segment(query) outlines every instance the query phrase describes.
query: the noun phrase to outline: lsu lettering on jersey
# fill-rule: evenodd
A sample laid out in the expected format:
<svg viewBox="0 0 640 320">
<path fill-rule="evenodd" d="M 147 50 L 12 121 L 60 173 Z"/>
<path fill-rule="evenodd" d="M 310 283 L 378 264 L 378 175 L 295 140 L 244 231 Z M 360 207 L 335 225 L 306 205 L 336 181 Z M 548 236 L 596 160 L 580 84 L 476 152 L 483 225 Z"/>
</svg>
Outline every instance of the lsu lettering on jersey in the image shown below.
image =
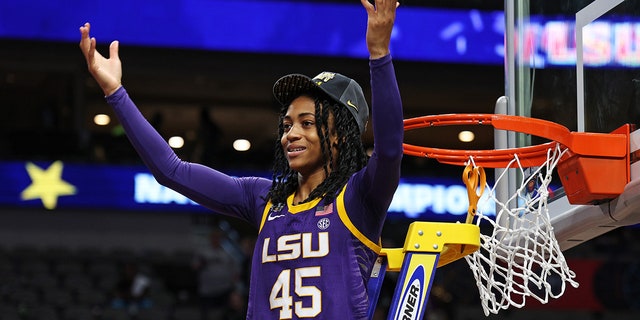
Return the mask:
<svg viewBox="0 0 640 320">
<path fill-rule="evenodd" d="M 362 235 L 351 223 L 345 211 L 343 190 L 333 203 L 325 204 L 320 199 L 296 206 L 292 204 L 293 195 L 287 200 L 287 204 L 277 205 L 268 204 L 265 209 L 252 263 L 252 270 L 259 270 L 259 278 L 253 278 L 253 285 L 250 292 L 252 304 L 249 309 L 248 319 L 365 319 L 369 304 L 366 287 L 371 270 L 380 250 L 379 246 Z"/>
</svg>

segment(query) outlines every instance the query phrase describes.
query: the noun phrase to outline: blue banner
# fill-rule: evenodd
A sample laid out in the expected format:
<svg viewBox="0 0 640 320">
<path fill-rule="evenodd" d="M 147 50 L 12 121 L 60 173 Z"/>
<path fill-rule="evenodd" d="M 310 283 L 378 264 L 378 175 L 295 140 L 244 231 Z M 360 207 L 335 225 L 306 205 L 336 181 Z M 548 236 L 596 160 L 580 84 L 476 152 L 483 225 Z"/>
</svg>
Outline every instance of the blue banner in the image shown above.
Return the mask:
<svg viewBox="0 0 640 320">
<path fill-rule="evenodd" d="M 177 192 L 160 185 L 144 166 L 127 166 L 84 164 L 55 161 L 53 162 L 0 162 L 0 176 L 3 182 L 0 186 L 0 207 L 18 207 L 41 208 L 51 210 L 60 209 L 93 209 L 147 211 L 151 210 L 182 213 L 199 212 L 205 213 L 209 211 Z M 389 218 L 434 221 L 464 221 L 467 212 L 468 202 L 466 187 L 459 181 L 452 179 L 421 177 L 402 178 L 389 210 Z M 480 206 L 486 214 L 495 214 L 493 202 L 480 200 Z M 269 177 L 269 173 L 241 172 L 232 175 Z"/>
<path fill-rule="evenodd" d="M 218 51 L 368 58 L 365 40 L 366 14 L 359 3 L 345 4 L 292 1 L 149 0 L 129 1 L 122 0 L 64 1 L 25 0 L 0 2 L 0 39 L 44 40 L 77 43 L 79 39 L 78 28 L 87 21 L 93 23 L 92 33 L 102 45 L 118 39 L 125 46 L 139 46 L 192 49 Z M 391 42 L 394 58 L 399 60 L 500 65 L 504 63 L 505 20 L 503 11 L 450 10 L 405 6 L 400 6 Z M 600 18 L 584 28 L 585 65 L 597 67 L 636 67 L 640 65 L 640 18 L 629 16 Z M 536 67 L 575 65 L 576 58 L 574 17 L 548 17 L 536 15 L 520 25 L 520 39 L 511 39 L 523 45 L 516 47 L 522 59 Z"/>
<path fill-rule="evenodd" d="M 79 42 L 79 27 L 86 22 L 92 23 L 91 33 L 102 45 L 118 39 L 123 47 L 136 45 L 153 47 L 184 48 L 222 51 L 352 57 L 367 58 L 365 34 L 367 17 L 360 3 L 356 1 L 352 4 L 312 3 L 293 1 L 256 1 L 238 0 L 228 1 L 206 0 L 143 0 L 139 1 L 105 0 L 82 1 L 76 0 L 52 1 L 34 0 L 0 2 L 0 38 L 70 42 Z M 396 59 L 406 60 L 502 64 L 503 30 L 503 13 L 454 10 L 440 10 L 401 6 L 392 38 L 392 49 Z"/>
<path fill-rule="evenodd" d="M 73 164 L 56 161 L 54 162 L 18 162 L 0 163 L 0 175 L 3 180 L 0 191 L 0 206 L 43 208 L 52 210 L 58 208 L 103 209 L 180 211 L 206 211 L 183 196 L 158 184 L 144 167 Z M 151 177 L 145 180 L 140 175 Z"/>
</svg>

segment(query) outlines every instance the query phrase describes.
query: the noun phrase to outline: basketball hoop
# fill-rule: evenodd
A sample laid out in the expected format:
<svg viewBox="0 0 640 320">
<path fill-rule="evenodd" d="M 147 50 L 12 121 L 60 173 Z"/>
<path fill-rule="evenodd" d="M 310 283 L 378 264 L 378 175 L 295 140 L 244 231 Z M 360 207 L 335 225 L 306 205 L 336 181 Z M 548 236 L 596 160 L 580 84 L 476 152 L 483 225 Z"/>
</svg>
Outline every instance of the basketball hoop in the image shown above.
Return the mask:
<svg viewBox="0 0 640 320">
<path fill-rule="evenodd" d="M 539 166 L 548 161 L 548 151 L 558 144 L 569 150 L 558 165 L 558 172 L 570 204 L 593 204 L 612 199 L 620 195 L 630 180 L 629 161 L 629 143 L 630 125 L 627 124 L 608 134 L 583 132 L 572 132 L 567 128 L 557 123 L 545 120 L 527 117 L 498 114 L 445 114 L 419 117 L 404 120 L 405 131 L 430 127 L 458 125 L 491 125 L 496 129 L 524 133 L 551 140 L 550 142 L 524 147 L 505 149 L 481 150 L 455 150 L 403 144 L 404 153 L 412 156 L 433 158 L 444 164 L 464 166 L 471 157 L 476 165 L 487 168 L 513 168 L 518 166 L 526 168 Z M 517 157 L 518 163 L 511 161 Z"/>
<path fill-rule="evenodd" d="M 547 207 L 548 200 L 552 192 L 549 186 L 556 168 L 570 204 L 591 204 L 614 198 L 621 194 L 630 179 L 629 168 L 629 140 L 630 126 L 626 125 L 609 134 L 572 132 L 560 124 L 535 118 L 496 114 L 445 114 L 406 119 L 404 123 L 405 130 L 439 126 L 462 125 L 491 125 L 496 129 L 519 132 L 545 138 L 552 141 L 538 145 L 516 148 L 492 150 L 452 150 L 404 144 L 404 154 L 432 158 L 442 163 L 466 167 L 462 177 L 468 189 L 470 205 L 467 223 L 490 224 L 493 230 L 491 235 L 480 234 L 480 249 L 464 257 L 475 276 L 485 316 L 511 306 L 524 307 L 527 296 L 546 304 L 550 298 L 558 298 L 563 294 L 567 285 L 576 287 L 575 274 L 568 266 L 554 233 Z M 517 170 L 522 181 L 515 193 L 508 195 L 508 199 L 497 199 L 495 188 L 507 184 L 506 170 L 496 177 L 493 187 L 488 185 L 478 186 L 476 175 L 483 174 L 482 167 Z M 480 201 L 495 201 L 496 214 L 486 215 L 479 209 L 485 206 L 476 204 Z M 475 191 L 484 189 L 486 196 L 481 198 Z"/>
</svg>

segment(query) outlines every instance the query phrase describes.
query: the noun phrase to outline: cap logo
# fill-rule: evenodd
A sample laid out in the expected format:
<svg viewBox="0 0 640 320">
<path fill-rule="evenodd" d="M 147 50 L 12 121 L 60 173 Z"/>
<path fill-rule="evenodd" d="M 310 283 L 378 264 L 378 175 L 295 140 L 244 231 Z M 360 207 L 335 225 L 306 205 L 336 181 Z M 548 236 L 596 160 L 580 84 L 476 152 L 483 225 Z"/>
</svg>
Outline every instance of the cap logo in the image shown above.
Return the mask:
<svg viewBox="0 0 640 320">
<path fill-rule="evenodd" d="M 321 85 L 324 81 L 325 83 L 331 80 L 335 77 L 335 73 L 331 72 L 323 72 L 312 79 L 314 80 L 321 80 L 316 82 L 317 85 Z"/>
<path fill-rule="evenodd" d="M 351 102 L 351 100 L 347 100 L 346 104 L 351 107 L 355 109 L 357 111 L 358 111 L 358 107 Z"/>
</svg>

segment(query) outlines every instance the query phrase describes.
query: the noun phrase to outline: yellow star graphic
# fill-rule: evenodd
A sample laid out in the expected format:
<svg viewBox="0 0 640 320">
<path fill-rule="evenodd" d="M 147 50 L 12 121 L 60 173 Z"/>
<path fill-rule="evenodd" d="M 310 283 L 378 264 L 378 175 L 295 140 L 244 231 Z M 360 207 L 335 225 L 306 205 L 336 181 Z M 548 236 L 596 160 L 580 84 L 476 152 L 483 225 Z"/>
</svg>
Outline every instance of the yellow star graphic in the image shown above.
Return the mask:
<svg viewBox="0 0 640 320">
<path fill-rule="evenodd" d="M 26 189 L 21 192 L 21 200 L 30 200 L 40 198 L 45 208 L 50 210 L 55 209 L 57 202 L 59 196 L 72 195 L 76 194 L 76 187 L 62 180 L 61 176 L 63 168 L 63 163 L 60 161 L 56 161 L 48 168 L 44 170 L 32 163 L 27 163 L 26 169 L 32 181 L 32 182 Z"/>
</svg>

